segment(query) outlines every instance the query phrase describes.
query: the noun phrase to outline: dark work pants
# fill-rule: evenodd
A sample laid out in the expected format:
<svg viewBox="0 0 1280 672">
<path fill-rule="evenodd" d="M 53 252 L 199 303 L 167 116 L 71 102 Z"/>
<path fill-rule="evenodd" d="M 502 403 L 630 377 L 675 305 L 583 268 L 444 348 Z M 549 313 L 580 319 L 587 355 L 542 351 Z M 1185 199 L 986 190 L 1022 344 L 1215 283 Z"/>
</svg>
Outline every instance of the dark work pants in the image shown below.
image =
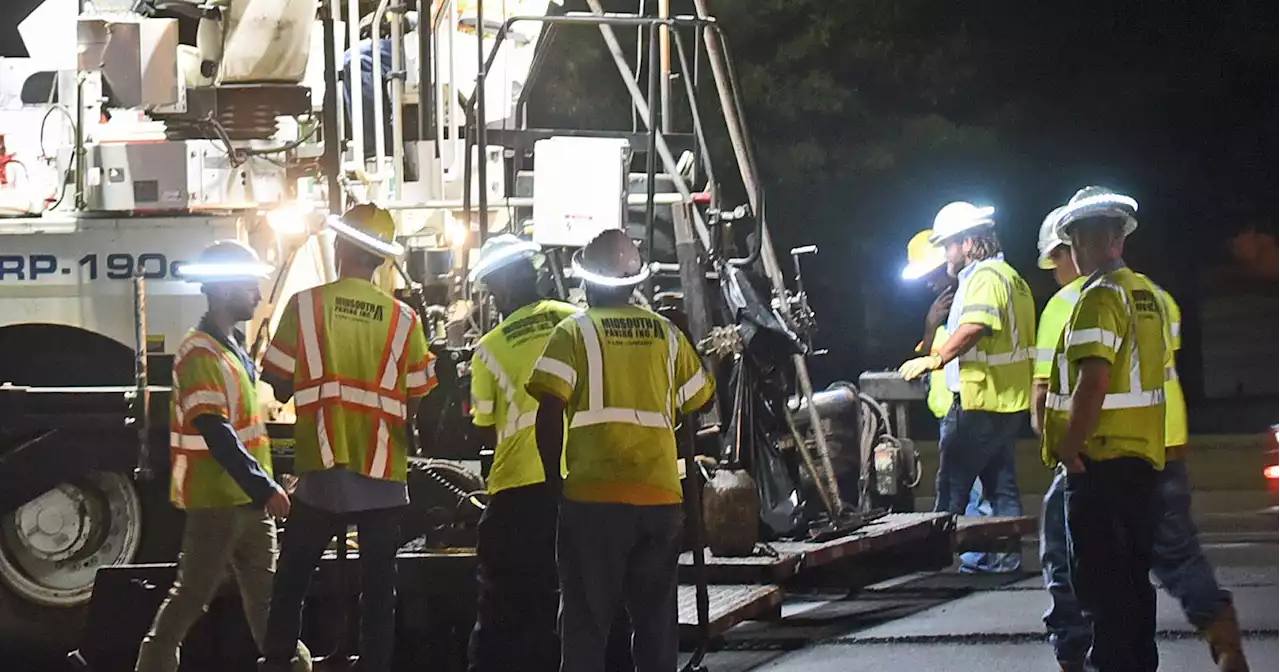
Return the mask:
<svg viewBox="0 0 1280 672">
<path fill-rule="evenodd" d="M 618 608 L 624 605 L 632 625 L 631 651 L 636 672 L 670 672 L 677 667 L 678 643 L 677 565 L 680 548 L 683 515 L 680 505 L 638 506 L 623 504 L 585 503 L 563 500 L 560 507 L 557 550 L 561 595 L 560 626 L 562 641 L 562 672 L 599 672 L 605 668 L 607 646 L 613 624 L 618 621 Z"/>
<path fill-rule="evenodd" d="M 1157 519 L 1153 514 L 1158 493 L 1159 473 L 1142 458 L 1119 458 L 1103 461 L 1086 461 L 1084 472 L 1066 476 L 1066 511 L 1071 582 L 1084 615 L 1093 625 L 1093 641 L 1087 659 L 1098 672 L 1146 672 L 1157 670 L 1158 657 L 1155 639 L 1155 592 L 1149 578 Z"/>
<path fill-rule="evenodd" d="M 558 495 L 545 483 L 503 490 L 492 497 L 479 523 L 477 550 L 479 565 L 477 574 L 478 590 L 477 618 L 469 643 L 469 672 L 501 672 L 513 670 L 532 672 L 557 672 L 560 664 L 559 639 L 556 632 L 559 591 L 555 553 L 557 505 Z"/>
<path fill-rule="evenodd" d="M 281 537 L 281 547 L 263 651 L 267 663 L 277 665 L 290 661 L 300 631 L 302 606 L 313 574 L 329 541 L 340 534 L 340 543 L 345 543 L 345 525 L 355 523 L 359 537 L 359 560 L 361 576 L 360 615 L 360 663 L 362 672 L 390 672 L 395 640 L 396 552 L 399 546 L 399 519 L 401 507 L 346 513 L 335 513 L 312 507 L 295 498 L 290 516 Z"/>
</svg>

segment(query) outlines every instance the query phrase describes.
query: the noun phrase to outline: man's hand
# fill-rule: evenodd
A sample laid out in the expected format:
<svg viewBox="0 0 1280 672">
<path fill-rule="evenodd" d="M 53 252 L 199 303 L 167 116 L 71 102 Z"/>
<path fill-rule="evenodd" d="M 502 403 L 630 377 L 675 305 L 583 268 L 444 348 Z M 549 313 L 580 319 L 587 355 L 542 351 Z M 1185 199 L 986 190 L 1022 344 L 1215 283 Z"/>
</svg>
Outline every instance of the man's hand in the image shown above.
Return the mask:
<svg viewBox="0 0 1280 672">
<path fill-rule="evenodd" d="M 277 489 L 266 502 L 265 509 L 268 514 L 275 518 L 287 518 L 291 510 L 291 502 L 289 496 L 281 489 Z"/>
<path fill-rule="evenodd" d="M 942 366 L 941 358 L 936 355 L 931 355 L 920 357 L 909 360 L 900 366 L 898 373 L 906 380 L 913 380 L 931 371 L 936 370 Z"/>
<path fill-rule="evenodd" d="M 1085 469 L 1082 457 L 1083 450 L 1083 446 L 1073 444 L 1065 441 L 1059 443 L 1055 450 L 1057 456 L 1068 472 L 1074 474 L 1083 473 Z"/>
<path fill-rule="evenodd" d="M 928 311 L 925 324 L 926 330 L 926 336 L 932 336 L 936 329 L 947 321 L 954 298 L 955 294 L 955 288 L 954 285 L 944 290 L 934 301 Z"/>
</svg>

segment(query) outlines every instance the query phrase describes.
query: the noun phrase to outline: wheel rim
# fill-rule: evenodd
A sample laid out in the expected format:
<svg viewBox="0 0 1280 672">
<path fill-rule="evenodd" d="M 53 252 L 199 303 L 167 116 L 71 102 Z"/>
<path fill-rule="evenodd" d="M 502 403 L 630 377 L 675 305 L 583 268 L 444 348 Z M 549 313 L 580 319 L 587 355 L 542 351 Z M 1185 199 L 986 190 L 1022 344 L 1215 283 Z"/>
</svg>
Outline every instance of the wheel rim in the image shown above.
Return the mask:
<svg viewBox="0 0 1280 672">
<path fill-rule="evenodd" d="M 89 601 L 96 572 L 100 567 L 130 562 L 136 556 L 141 540 L 141 504 L 135 487 L 129 478 L 121 474 L 108 472 L 92 472 L 82 482 L 61 484 L 24 505 L 0 521 L 0 578 L 21 597 L 32 602 L 53 606 L 75 606 Z"/>
</svg>

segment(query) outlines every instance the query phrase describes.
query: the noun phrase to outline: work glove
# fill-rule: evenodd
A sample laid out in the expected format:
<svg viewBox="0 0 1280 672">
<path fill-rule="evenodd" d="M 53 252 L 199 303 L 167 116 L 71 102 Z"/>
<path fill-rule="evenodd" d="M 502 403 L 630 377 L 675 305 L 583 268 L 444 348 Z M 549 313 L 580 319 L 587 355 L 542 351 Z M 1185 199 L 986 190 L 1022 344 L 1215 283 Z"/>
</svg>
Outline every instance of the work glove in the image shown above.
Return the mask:
<svg viewBox="0 0 1280 672">
<path fill-rule="evenodd" d="M 899 374 L 906 380 L 913 380 L 923 375 L 928 372 L 936 370 L 942 366 L 942 362 L 940 357 L 936 355 L 927 355 L 929 356 L 919 357 L 909 360 L 902 364 L 898 370 Z"/>
</svg>

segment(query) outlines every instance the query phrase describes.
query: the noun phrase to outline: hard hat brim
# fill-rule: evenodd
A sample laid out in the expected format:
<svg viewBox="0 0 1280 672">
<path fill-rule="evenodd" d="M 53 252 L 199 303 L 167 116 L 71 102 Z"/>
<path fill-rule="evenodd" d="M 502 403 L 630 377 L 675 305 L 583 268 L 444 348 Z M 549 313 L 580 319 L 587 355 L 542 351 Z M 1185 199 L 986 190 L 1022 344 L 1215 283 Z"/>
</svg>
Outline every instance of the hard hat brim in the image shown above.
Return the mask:
<svg viewBox="0 0 1280 672">
<path fill-rule="evenodd" d="M 946 264 L 946 259 L 944 257 L 940 259 L 932 259 L 908 263 L 903 269 L 901 273 L 902 280 L 913 281 L 924 277 Z"/>
<path fill-rule="evenodd" d="M 1065 206 L 1059 216 L 1054 228 L 1057 236 L 1066 240 L 1071 225 L 1081 220 L 1100 217 L 1106 217 L 1123 219 L 1123 235 L 1127 236 L 1137 229 L 1136 211 L 1138 206 L 1134 199 L 1118 194 L 1106 194 L 1101 196 L 1090 197 Z"/>
<path fill-rule="evenodd" d="M 947 241 L 974 230 L 984 228 L 994 228 L 995 224 L 994 218 L 995 208 L 991 206 L 987 206 L 978 209 L 975 213 L 975 217 L 970 221 L 942 235 L 935 233 L 930 235 L 929 240 L 930 244 L 938 246 Z"/>
<path fill-rule="evenodd" d="M 269 277 L 275 269 L 272 265 L 264 263 L 241 262 L 231 263 L 194 263 L 181 265 L 176 269 L 178 274 L 183 280 L 198 284 L 213 284 L 225 282 L 241 282 L 250 281 L 257 282 Z"/>
<path fill-rule="evenodd" d="M 610 287 L 625 287 L 637 285 L 650 277 L 651 271 L 649 265 L 645 264 L 638 273 L 630 276 L 614 277 L 603 275 L 589 270 L 582 266 L 581 262 L 582 248 L 571 257 L 571 267 L 574 277 L 581 279 L 585 282 L 599 286 Z"/>
<path fill-rule="evenodd" d="M 373 254 L 387 258 L 400 258 L 404 253 L 404 246 L 394 241 L 388 242 L 377 239 L 347 224 L 334 215 L 327 219 L 327 224 L 338 236 Z"/>
<path fill-rule="evenodd" d="M 541 252 L 541 246 L 534 242 L 521 240 L 518 244 L 514 244 L 500 253 L 480 261 L 468 274 L 468 282 L 474 283 L 482 280 L 490 274 L 520 259 L 535 259 Z"/>
</svg>

